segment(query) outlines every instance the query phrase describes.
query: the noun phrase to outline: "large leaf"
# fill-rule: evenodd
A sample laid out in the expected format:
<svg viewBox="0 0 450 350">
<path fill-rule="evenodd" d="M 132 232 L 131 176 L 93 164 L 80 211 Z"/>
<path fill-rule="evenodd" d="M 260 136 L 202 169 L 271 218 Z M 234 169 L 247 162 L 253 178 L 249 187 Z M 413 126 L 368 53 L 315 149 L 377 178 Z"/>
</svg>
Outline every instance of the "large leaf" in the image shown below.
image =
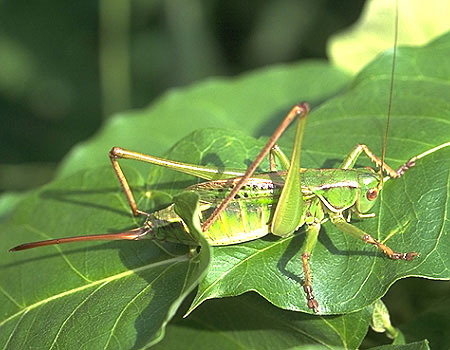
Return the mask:
<svg viewBox="0 0 450 350">
<path fill-rule="evenodd" d="M 66 161 L 63 173 L 73 175 L 58 180 L 24 198 L 22 203 L 1 227 L 0 314 L 0 344 L 5 350 L 29 347 L 75 349 L 84 348 L 144 348 L 162 337 L 165 325 L 184 296 L 198 281 L 206 264 L 205 248 L 201 250 L 200 264 L 191 259 L 187 247 L 146 241 L 58 246 L 17 253 L 7 253 L 8 249 L 20 243 L 54 237 L 119 231 L 138 226 L 143 222 L 132 217 L 111 167 L 97 167 L 97 162 L 108 161 L 107 152 L 113 145 L 133 146 L 142 150 L 152 150 L 154 141 L 160 154 L 183 134 L 207 124 L 244 125 L 245 116 L 256 117 L 260 111 L 268 124 L 271 118 L 277 120 L 282 109 L 298 100 L 299 94 L 318 102 L 336 93 L 347 80 L 345 75 L 323 63 L 309 63 L 275 68 L 232 80 L 207 82 L 191 88 L 170 93 L 149 109 L 137 113 L 131 118 L 119 117 L 111 121 L 97 138 L 75 149 Z M 148 210 L 158 207 L 169 200 L 168 196 L 153 190 L 149 199 L 146 189 L 149 166 L 143 166 L 140 173 L 125 166 L 125 171 L 140 205 Z M 266 126 L 256 118 L 247 122 L 255 134 L 264 132 Z M 197 162 L 199 156 L 193 143 L 183 150 Z M 242 154 L 240 165 L 245 167 L 250 155 Z M 13 201 L 7 200 L 4 213 L 10 212 Z M 238 145 L 241 141 L 238 133 L 232 136 Z M 225 122 L 230 113 L 236 121 Z M 177 188 L 183 187 L 185 183 L 177 181 Z M 92 170 L 76 171 L 91 166 Z M 217 164 L 217 158 L 211 157 L 212 162 Z M 163 184 L 158 184 L 161 189 L 168 188 Z"/>
<path fill-rule="evenodd" d="M 254 294 L 248 294 L 235 298 L 227 298 L 219 301 L 215 300 L 204 304 L 186 319 L 177 318 L 169 325 L 165 339 L 155 347 L 159 350 L 168 349 L 201 350 L 232 350 L 237 349 L 272 350 L 291 349 L 295 347 L 309 349 L 315 345 L 320 349 L 354 349 L 358 348 L 367 331 L 367 326 L 370 316 L 370 308 L 354 313 L 347 314 L 343 316 L 314 316 L 303 313 L 281 310 L 273 307 L 268 303 Z"/>
<path fill-rule="evenodd" d="M 11 254 L 2 260 L 0 342 L 4 349 L 23 349 L 33 347 L 41 349 L 61 348 L 71 349 L 82 343 L 80 348 L 93 349 L 141 348 L 162 339 L 165 325 L 174 314 L 180 303 L 198 282 L 209 264 L 209 249 L 206 241 L 198 239 L 202 246 L 201 253 L 195 257 L 183 246 L 160 245 L 149 241 L 93 244 L 73 246 L 56 246 L 20 254 Z M 3 236 L 2 251 L 6 251 L 6 242 L 34 239 L 99 232 L 108 229 L 127 228 L 130 224 L 129 216 L 122 210 L 124 203 L 116 191 L 116 183 L 110 175 L 110 169 L 103 168 L 70 177 L 46 186 L 29 197 L 2 229 Z M 175 200 L 181 206 L 180 213 L 194 234 L 199 224 L 195 224 L 195 204 L 189 196 L 180 196 Z M 142 185 L 142 180 L 135 176 L 134 186 Z"/>
<path fill-rule="evenodd" d="M 322 313 L 345 313 L 363 308 L 382 296 L 395 280 L 409 276 L 417 276 L 440 279 L 450 279 L 449 233 L 448 218 L 449 204 L 450 148 L 447 147 L 422 159 L 400 179 L 392 180 L 385 184 L 380 206 L 375 209 L 376 218 L 363 220 L 358 225 L 379 240 L 385 241 L 397 251 L 418 251 L 421 257 L 412 262 L 392 261 L 361 242 L 346 236 L 329 223 L 323 224 L 323 232 L 310 260 L 313 277 L 313 285 Z M 450 68 L 440 59 L 450 54 L 449 35 L 422 49 L 401 49 L 398 56 L 398 71 L 386 161 L 395 168 L 413 156 L 450 140 L 450 114 L 448 109 Z M 201 283 L 193 307 L 210 298 L 242 294 L 249 290 L 255 290 L 276 305 L 286 309 L 307 311 L 305 297 L 300 288 L 302 279 L 300 249 L 305 235 L 299 234 L 292 238 L 258 240 L 241 245 L 215 248 L 213 260 L 207 276 Z M 324 104 L 310 116 L 306 132 L 303 162 L 306 167 L 336 166 L 356 143 L 365 143 L 375 150 L 380 150 L 386 115 L 388 95 L 390 55 L 386 54 L 360 74 L 349 92 Z"/>
</svg>

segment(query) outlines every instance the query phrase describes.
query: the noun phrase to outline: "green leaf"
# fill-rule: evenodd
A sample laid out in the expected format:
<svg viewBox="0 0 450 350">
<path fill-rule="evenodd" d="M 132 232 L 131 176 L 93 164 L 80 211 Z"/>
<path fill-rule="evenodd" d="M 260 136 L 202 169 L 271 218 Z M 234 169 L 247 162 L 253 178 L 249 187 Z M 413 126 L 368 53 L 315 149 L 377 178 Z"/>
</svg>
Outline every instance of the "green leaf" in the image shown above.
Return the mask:
<svg viewBox="0 0 450 350">
<path fill-rule="evenodd" d="M 395 27 L 395 7 L 396 1 L 386 0 L 366 1 L 362 15 L 355 25 L 348 29 L 331 37 L 328 43 L 328 52 L 333 63 L 347 71 L 356 73 L 379 54 L 394 45 Z M 450 25 L 447 14 L 450 10 L 450 3 L 439 0 L 432 0 L 425 2 L 421 0 L 398 0 L 399 21 L 398 26 L 398 45 L 424 45 L 450 29 Z"/>
<path fill-rule="evenodd" d="M 328 222 L 324 224 L 319 240 L 310 259 L 314 293 L 320 304 L 320 312 L 326 314 L 346 313 L 364 308 L 382 296 L 394 281 L 409 276 L 416 276 L 439 279 L 450 279 L 449 226 L 450 148 L 446 147 L 422 159 L 401 178 L 389 181 L 384 186 L 379 206 L 375 208 L 376 218 L 361 220 L 357 225 L 394 249 L 402 252 L 417 251 L 421 256 L 412 262 L 388 260 L 372 247 L 345 235 Z M 450 65 L 440 58 L 450 55 L 449 34 L 421 49 L 401 49 L 398 53 L 398 65 L 386 161 L 395 168 L 413 156 L 449 140 L 450 128 L 449 98 Z M 304 237 L 301 230 L 299 235 L 275 240 L 270 237 L 238 245 L 215 248 L 213 261 L 206 277 L 202 280 L 191 310 L 207 299 L 241 294 L 252 289 L 262 295 L 275 305 L 285 309 L 310 312 L 306 305 L 306 299 L 301 289 L 302 273 L 300 250 Z M 374 151 L 382 149 L 382 138 L 386 115 L 390 78 L 388 73 L 391 60 L 390 54 L 385 54 L 360 74 L 348 92 L 324 104 L 310 115 L 306 131 L 302 159 L 305 167 L 336 167 L 356 143 L 365 143 Z M 363 160 L 360 165 L 371 165 Z"/>
<path fill-rule="evenodd" d="M 306 100 L 314 106 L 319 104 L 342 89 L 349 82 L 349 75 L 321 61 L 311 61 L 292 65 L 282 65 L 245 74 L 239 77 L 230 79 L 213 79 L 182 89 L 173 89 L 146 109 L 118 114 L 92 139 L 75 147 L 64 160 L 59 173 L 63 176 L 78 170 L 101 165 L 109 165 L 107 153 L 114 145 L 158 156 L 162 155 L 177 141 L 196 129 L 209 127 L 238 129 L 249 135 L 257 136 L 272 134 L 274 126 L 293 105 Z M 148 172 L 148 165 L 133 164 L 144 174 Z"/>
<path fill-rule="evenodd" d="M 249 132 L 259 134 L 271 129 L 272 118 L 276 123 L 286 107 L 298 101 L 299 96 L 318 102 L 336 93 L 348 80 L 346 75 L 322 62 L 312 63 L 276 67 L 234 79 L 212 80 L 184 90 L 177 90 L 169 93 L 148 109 L 113 119 L 98 136 L 85 144 L 75 148 L 66 161 L 59 179 L 26 196 L 15 211 L 9 213 L 7 222 L 1 225 L 0 314 L 0 346 L 8 350 L 28 347 L 49 348 L 79 349 L 82 342 L 88 348 L 143 348 L 159 340 L 163 335 L 165 325 L 180 302 L 201 277 L 209 256 L 203 247 L 200 251 L 200 263 L 190 257 L 189 247 L 146 241 L 131 242 L 91 243 L 56 246 L 7 254 L 7 250 L 20 243 L 59 237 L 122 231 L 142 225 L 142 219 L 133 218 L 111 166 L 97 166 L 109 162 L 107 153 L 114 144 L 161 154 L 180 137 L 190 131 L 207 125 L 234 126 L 251 126 Z M 138 172 L 131 163 L 124 170 L 140 206 L 148 210 L 163 207 L 171 198 L 153 188 L 159 169 L 148 175 L 149 165 L 137 166 Z M 180 160 L 197 162 L 199 156 L 208 164 L 213 163 L 220 166 L 212 153 L 208 153 L 205 147 L 199 155 L 195 144 L 181 142 L 178 147 L 184 151 Z M 175 187 L 173 194 L 180 193 L 180 188 L 197 181 L 187 176 L 188 184 L 171 172 L 167 176 L 156 186 L 164 190 Z M 220 139 L 215 145 L 222 148 L 228 145 L 237 152 L 243 137 L 255 141 L 239 131 L 221 139 L 216 132 L 209 140 Z M 239 166 L 245 167 L 249 158 L 244 153 Z M 264 120 L 256 118 L 260 112 Z"/>
<path fill-rule="evenodd" d="M 16 206 L 22 199 L 26 197 L 27 193 L 6 192 L 1 194 L 0 199 L 0 221 L 1 223 Z"/>
<path fill-rule="evenodd" d="M 402 345 L 406 343 L 403 333 L 392 325 L 388 308 L 386 306 L 381 300 L 377 300 L 372 306 L 373 309 L 372 313 L 372 317 L 370 326 L 373 331 L 379 333 L 386 333 L 387 338 L 393 339 L 392 343 L 398 345 Z"/>
<path fill-rule="evenodd" d="M 386 345 L 374 347 L 373 347 L 368 350 L 429 350 L 430 348 L 428 343 L 425 339 L 424 341 L 413 343 L 402 345 Z"/>
<path fill-rule="evenodd" d="M 386 331 L 386 328 L 392 326 L 391 324 L 389 312 L 387 308 L 381 300 L 377 300 L 373 305 L 374 309 L 372 316 L 371 325 L 371 327 L 375 332 L 382 333 Z"/>
<path fill-rule="evenodd" d="M 57 348 L 70 349 L 77 347 L 77 343 L 91 349 L 142 348 L 161 339 L 164 333 L 164 327 L 173 315 L 181 302 L 203 276 L 209 262 L 209 249 L 205 240 L 201 240 L 201 254 L 193 258 L 185 246 L 162 245 L 152 241 L 97 243 L 55 246 L 33 251 L 10 253 L 2 260 L 1 279 L 1 301 L 0 342 L 4 349 L 22 349 L 32 347 L 43 349 Z M 2 233 L 12 238 L 2 240 L 0 250 L 4 252 L 11 247 L 12 241 L 21 242 L 52 237 L 96 233 L 108 230 L 127 229 L 140 224 L 130 219 L 109 168 L 100 168 L 93 171 L 86 171 L 55 182 L 34 193 L 21 205 L 7 225 L 2 226 Z M 176 199 L 184 205 L 180 213 L 193 233 L 198 228 L 194 202 L 185 196 Z M 143 186 L 143 179 L 129 171 L 134 187 Z"/>
<path fill-rule="evenodd" d="M 239 297 L 212 301 L 204 304 L 186 319 L 177 318 L 168 326 L 167 336 L 154 348 L 160 350 L 170 349 L 199 350 L 210 350 L 214 349 L 227 350 L 241 349 L 270 350 L 292 349 L 298 347 L 298 349 L 309 349 L 315 345 L 322 349 L 355 349 L 359 346 L 367 331 L 367 327 L 370 317 L 370 310 L 366 309 L 361 311 L 340 316 L 316 316 L 277 309 L 253 293 L 248 293 Z"/>
</svg>

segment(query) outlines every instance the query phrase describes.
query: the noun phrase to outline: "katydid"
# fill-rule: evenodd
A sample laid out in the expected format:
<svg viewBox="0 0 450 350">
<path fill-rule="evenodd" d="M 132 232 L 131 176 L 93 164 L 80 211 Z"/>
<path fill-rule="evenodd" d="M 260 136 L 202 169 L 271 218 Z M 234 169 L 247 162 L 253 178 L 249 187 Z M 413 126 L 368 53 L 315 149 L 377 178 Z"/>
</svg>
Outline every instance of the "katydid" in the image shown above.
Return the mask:
<svg viewBox="0 0 450 350">
<path fill-rule="evenodd" d="M 377 247 L 392 260 L 411 260 L 419 255 L 415 252 L 396 252 L 367 233 L 349 223 L 351 214 L 361 218 L 374 217 L 367 212 L 372 208 L 384 182 L 402 175 L 419 159 L 434 151 L 450 145 L 446 143 L 409 160 L 396 171 L 391 168 L 365 145 L 359 144 L 349 154 L 338 169 L 300 169 L 300 152 L 305 123 L 309 108 L 308 103 L 301 103 L 291 110 L 245 173 L 237 170 L 226 170 L 220 173 L 222 180 L 211 180 L 219 174 L 218 170 L 209 167 L 176 162 L 115 147 L 110 151 L 110 158 L 115 172 L 125 193 L 133 215 L 146 215 L 144 226 L 124 232 L 63 238 L 22 244 L 11 249 L 15 251 L 61 243 L 96 240 L 130 240 L 155 239 L 172 241 L 193 246 L 198 244 L 175 211 L 173 204 L 164 209 L 149 214 L 138 209 L 131 189 L 117 159 L 133 159 L 165 167 L 202 178 L 208 181 L 186 188 L 198 193 L 200 200 L 199 214 L 202 222 L 203 235 L 212 246 L 235 244 L 259 238 L 271 233 L 277 236 L 291 235 L 302 226 L 306 225 L 306 238 L 302 251 L 302 261 L 304 276 L 304 287 L 308 307 L 315 312 L 319 312 L 319 304 L 313 294 L 311 275 L 308 261 L 316 243 L 321 224 L 328 219 L 342 231 Z M 295 117 L 298 121 L 294 145 L 290 162 L 275 142 Z M 358 158 L 363 152 L 382 170 L 378 172 L 370 168 L 353 168 Z M 268 153 L 270 158 L 270 172 L 255 174 L 255 170 Z M 282 170 L 278 172 L 276 159 L 281 164 Z M 385 178 L 381 171 L 388 173 Z"/>
</svg>

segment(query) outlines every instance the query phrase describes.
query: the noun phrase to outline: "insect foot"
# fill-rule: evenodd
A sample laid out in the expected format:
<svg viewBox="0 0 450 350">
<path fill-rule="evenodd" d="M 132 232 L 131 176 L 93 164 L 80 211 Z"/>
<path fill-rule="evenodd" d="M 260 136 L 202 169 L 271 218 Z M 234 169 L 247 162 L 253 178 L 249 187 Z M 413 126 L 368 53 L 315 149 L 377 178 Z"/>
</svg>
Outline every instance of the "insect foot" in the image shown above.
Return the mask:
<svg viewBox="0 0 450 350">
<path fill-rule="evenodd" d="M 320 312 L 319 311 L 319 305 L 317 301 L 312 293 L 312 289 L 311 285 L 304 285 L 304 287 L 303 288 L 307 296 L 308 301 L 307 304 L 308 308 L 313 310 L 316 313 Z"/>
<path fill-rule="evenodd" d="M 303 288 L 307 298 L 307 304 L 308 308 L 313 310 L 316 313 L 320 312 L 319 311 L 319 305 L 313 294 L 311 283 L 312 281 L 308 262 L 310 257 L 310 254 L 305 252 L 302 255 L 303 271 L 304 269 L 305 280 Z"/>
<path fill-rule="evenodd" d="M 419 254 L 415 252 L 403 253 L 394 252 L 392 256 L 389 256 L 389 258 L 396 260 L 401 260 L 412 261 L 414 258 L 419 256 Z"/>
<path fill-rule="evenodd" d="M 396 170 L 397 176 L 398 177 L 402 176 L 407 170 L 415 166 L 415 162 L 417 158 L 418 157 L 414 157 L 412 158 L 406 162 Z"/>
</svg>

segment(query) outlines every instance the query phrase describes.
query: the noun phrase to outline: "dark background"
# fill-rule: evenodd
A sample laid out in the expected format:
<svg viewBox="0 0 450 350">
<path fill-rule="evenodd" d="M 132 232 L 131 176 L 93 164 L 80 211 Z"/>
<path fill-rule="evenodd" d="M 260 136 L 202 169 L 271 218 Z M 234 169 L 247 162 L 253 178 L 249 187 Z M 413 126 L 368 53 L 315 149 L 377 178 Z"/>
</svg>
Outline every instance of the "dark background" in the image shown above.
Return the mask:
<svg viewBox="0 0 450 350">
<path fill-rule="evenodd" d="M 170 87 L 186 85 L 209 76 L 232 76 L 242 72 L 275 63 L 296 61 L 307 58 L 326 57 L 325 49 L 327 38 L 332 34 L 352 24 L 358 17 L 364 4 L 363 0 L 342 1 L 324 0 L 291 0 L 249 1 L 191 0 L 149 1 L 145 0 L 91 1 L 50 0 L 43 2 L 32 2 L 24 0 L 8 0 L 0 2 L 0 191 L 22 190 L 34 187 L 51 179 L 57 164 L 74 144 L 93 135 L 105 119 L 121 111 L 145 106 Z"/>
</svg>

